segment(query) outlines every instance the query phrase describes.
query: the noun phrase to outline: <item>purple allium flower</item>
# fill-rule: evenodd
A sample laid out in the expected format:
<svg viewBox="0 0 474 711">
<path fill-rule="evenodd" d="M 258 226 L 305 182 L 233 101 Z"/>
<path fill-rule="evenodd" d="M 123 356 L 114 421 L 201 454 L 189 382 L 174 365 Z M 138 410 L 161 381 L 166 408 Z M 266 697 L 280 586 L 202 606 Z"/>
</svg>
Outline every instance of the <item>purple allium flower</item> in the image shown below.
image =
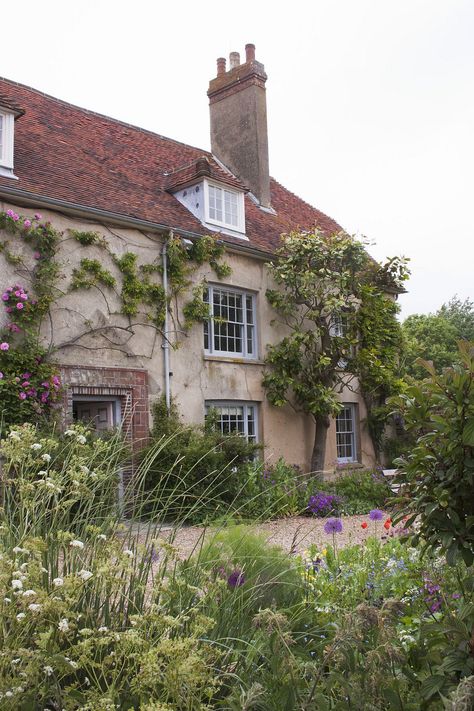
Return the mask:
<svg viewBox="0 0 474 711">
<path fill-rule="evenodd" d="M 342 532 L 343 528 L 342 520 L 337 518 L 329 518 L 326 522 L 324 526 L 324 530 L 326 534 L 333 534 Z"/>
<path fill-rule="evenodd" d="M 374 509 L 369 512 L 369 519 L 373 521 L 377 521 L 381 520 L 384 516 L 384 514 L 381 510 L 377 509 Z"/>
<path fill-rule="evenodd" d="M 236 568 L 229 575 L 227 579 L 227 584 L 228 582 L 229 587 L 234 588 L 239 587 L 244 584 L 245 580 L 244 575 L 242 571 Z"/>
<path fill-rule="evenodd" d="M 461 598 L 461 594 L 459 593 L 453 593 L 452 596 L 453 599 L 457 599 Z"/>
<path fill-rule="evenodd" d="M 340 501 L 339 497 L 331 494 L 327 494 L 324 492 L 317 492 L 309 498 L 307 509 L 308 508 L 314 515 L 325 516 L 331 513 L 337 513 L 336 510 Z"/>
</svg>

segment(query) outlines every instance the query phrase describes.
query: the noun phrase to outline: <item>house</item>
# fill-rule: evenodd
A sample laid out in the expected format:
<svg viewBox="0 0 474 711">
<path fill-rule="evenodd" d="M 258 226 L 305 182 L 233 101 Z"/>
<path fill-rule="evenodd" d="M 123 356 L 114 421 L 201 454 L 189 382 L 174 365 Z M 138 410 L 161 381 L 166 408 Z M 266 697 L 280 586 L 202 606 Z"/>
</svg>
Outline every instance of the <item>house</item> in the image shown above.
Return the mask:
<svg viewBox="0 0 474 711">
<path fill-rule="evenodd" d="M 54 357 L 60 365 L 65 419 L 92 419 L 100 429 L 123 421 L 136 446 L 146 438 L 150 422 L 150 403 L 161 395 L 173 396 L 185 421 L 203 422 L 207 407 L 218 409 L 222 430 L 237 429 L 247 438 L 265 443 L 265 455 L 275 461 L 279 456 L 307 468 L 313 443 L 312 422 L 288 408 L 274 409 L 267 401 L 261 384 L 266 346 L 282 337 L 282 327 L 270 325 L 274 315 L 264 295 L 270 281 L 266 265 L 279 244 L 280 235 L 295 229 L 310 229 L 316 225 L 330 234 L 341 229 L 336 222 L 289 191 L 269 175 L 264 65 L 255 59 L 255 46 L 248 44 L 242 64 L 238 53 L 231 53 L 229 69 L 224 58 L 217 59 L 217 75 L 209 83 L 211 153 L 67 103 L 6 79 L 0 79 L 0 209 L 33 220 L 36 212 L 62 234 L 58 255 L 61 279 L 55 290 L 49 316 L 42 324 L 42 339 L 54 347 Z M 156 288 L 169 289 L 161 268 L 171 236 L 192 245 L 208 234 L 215 234 L 224 246 L 231 273 L 219 276 L 204 262 L 193 275 L 195 282 L 206 279 L 205 297 L 215 318 L 186 330 L 182 326 L 182 303 L 178 294 L 174 321 L 169 314 L 160 334 L 142 311 L 132 309 L 133 289 L 141 279 L 151 279 Z M 345 408 L 329 430 L 327 469 L 336 462 L 373 464 L 374 451 L 364 424 L 366 413 L 361 396 L 349 388 L 340 395 Z M 26 290 L 34 261 L 30 254 L 30 269 L 8 260 L 4 250 L 0 255 L 0 287 L 20 281 Z M 91 289 L 70 289 L 71 280 L 84 265 L 84 257 L 96 266 Z M 117 286 L 124 277 L 124 257 L 130 257 L 139 271 L 129 275 L 129 293 Z M 109 276 L 109 285 L 100 281 L 101 264 Z"/>
</svg>

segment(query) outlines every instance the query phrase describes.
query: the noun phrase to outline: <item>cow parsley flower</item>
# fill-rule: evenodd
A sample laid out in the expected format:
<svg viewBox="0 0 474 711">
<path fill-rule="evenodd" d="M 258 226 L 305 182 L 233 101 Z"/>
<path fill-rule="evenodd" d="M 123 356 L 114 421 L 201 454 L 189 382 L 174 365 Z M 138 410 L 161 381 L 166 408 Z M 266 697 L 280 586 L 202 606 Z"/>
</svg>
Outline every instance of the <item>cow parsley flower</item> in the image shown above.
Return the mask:
<svg viewBox="0 0 474 711">
<path fill-rule="evenodd" d="M 42 445 L 39 443 L 33 443 L 30 448 L 35 451 L 40 451 L 38 450 L 42 449 Z"/>
<path fill-rule="evenodd" d="M 80 571 L 79 570 L 78 575 L 84 582 L 90 579 L 93 575 L 93 573 L 84 569 Z"/>
<path fill-rule="evenodd" d="M 23 584 L 21 580 L 17 579 L 13 579 L 11 583 L 12 589 L 15 590 L 22 590 L 23 586 Z"/>
<path fill-rule="evenodd" d="M 59 577 L 55 578 L 54 578 L 52 582 L 55 587 L 58 587 L 63 586 L 64 582 L 63 578 Z"/>
<path fill-rule="evenodd" d="M 58 628 L 60 632 L 67 632 L 69 629 L 69 624 L 67 619 L 66 618 L 62 618 L 58 624 Z"/>
<path fill-rule="evenodd" d="M 41 455 L 41 459 L 46 462 L 49 463 L 51 460 L 51 455 L 47 453 L 45 453 Z"/>
<path fill-rule="evenodd" d="M 82 549 L 84 548 L 84 544 L 82 541 L 75 539 L 70 542 L 70 547 Z"/>
</svg>

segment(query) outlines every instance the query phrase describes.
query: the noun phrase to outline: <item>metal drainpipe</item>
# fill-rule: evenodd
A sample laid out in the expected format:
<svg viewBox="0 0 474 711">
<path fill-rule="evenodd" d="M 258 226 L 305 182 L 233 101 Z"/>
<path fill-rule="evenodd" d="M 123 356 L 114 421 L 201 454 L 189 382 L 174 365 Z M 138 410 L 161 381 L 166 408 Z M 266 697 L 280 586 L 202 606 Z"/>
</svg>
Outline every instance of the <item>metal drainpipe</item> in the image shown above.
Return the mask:
<svg viewBox="0 0 474 711">
<path fill-rule="evenodd" d="M 162 249 L 163 282 L 163 286 L 165 298 L 165 309 L 164 328 L 162 348 L 164 355 L 164 369 L 165 399 L 168 415 L 170 412 L 171 399 L 170 376 L 170 346 L 168 337 L 169 333 L 169 326 L 168 305 L 167 301 L 168 295 L 167 257 L 167 252 L 168 240 L 173 238 L 173 232 L 170 230 L 168 238 L 164 243 Z"/>
</svg>

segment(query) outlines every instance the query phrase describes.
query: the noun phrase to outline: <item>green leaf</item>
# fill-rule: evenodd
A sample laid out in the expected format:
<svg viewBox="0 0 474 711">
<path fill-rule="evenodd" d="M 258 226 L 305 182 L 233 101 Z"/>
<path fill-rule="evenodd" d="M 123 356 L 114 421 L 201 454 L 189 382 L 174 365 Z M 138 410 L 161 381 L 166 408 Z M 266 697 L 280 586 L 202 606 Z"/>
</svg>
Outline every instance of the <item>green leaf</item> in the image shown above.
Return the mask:
<svg viewBox="0 0 474 711">
<path fill-rule="evenodd" d="M 469 418 L 464 428 L 463 432 L 463 436 L 462 440 L 464 445 L 470 446 L 474 447 L 474 418 Z"/>
<path fill-rule="evenodd" d="M 420 692 L 421 696 L 425 699 L 429 699 L 436 694 L 440 692 L 443 688 L 447 680 L 445 676 L 439 674 L 435 674 L 425 679 L 422 683 L 420 688 Z"/>
</svg>

